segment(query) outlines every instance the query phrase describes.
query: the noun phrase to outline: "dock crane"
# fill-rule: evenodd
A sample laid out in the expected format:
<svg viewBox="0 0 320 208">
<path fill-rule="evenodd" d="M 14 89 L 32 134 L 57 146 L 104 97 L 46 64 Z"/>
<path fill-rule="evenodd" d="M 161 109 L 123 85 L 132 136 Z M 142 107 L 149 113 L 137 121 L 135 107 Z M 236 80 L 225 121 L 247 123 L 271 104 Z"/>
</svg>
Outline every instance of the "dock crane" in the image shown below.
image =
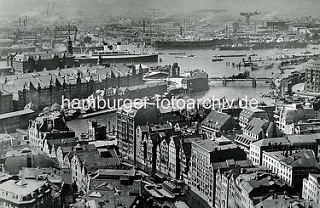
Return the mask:
<svg viewBox="0 0 320 208">
<path fill-rule="evenodd" d="M 250 17 L 255 16 L 261 14 L 256 11 L 254 12 L 244 13 L 240 13 L 240 15 L 246 18 L 246 22 L 249 26 L 250 22 Z"/>
</svg>

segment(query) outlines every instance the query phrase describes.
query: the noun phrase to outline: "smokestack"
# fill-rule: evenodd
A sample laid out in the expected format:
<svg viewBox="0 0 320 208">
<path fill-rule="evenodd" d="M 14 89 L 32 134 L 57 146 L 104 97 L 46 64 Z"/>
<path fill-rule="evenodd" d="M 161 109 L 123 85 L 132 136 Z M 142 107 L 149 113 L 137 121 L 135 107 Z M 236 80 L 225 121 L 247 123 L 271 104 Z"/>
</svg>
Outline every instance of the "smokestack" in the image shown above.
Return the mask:
<svg viewBox="0 0 320 208">
<path fill-rule="evenodd" d="M 47 16 L 49 16 L 49 9 L 50 5 L 49 7 L 49 1 L 47 4 Z"/>
<path fill-rule="evenodd" d="M 21 26 L 21 17 L 19 17 L 19 26 Z"/>
<path fill-rule="evenodd" d="M 25 26 L 27 26 L 27 15 L 25 18 Z"/>
<path fill-rule="evenodd" d="M 225 31 L 226 29 L 225 33 L 226 37 L 228 37 L 229 29 L 228 30 L 228 25 L 226 25 L 226 27 Z"/>
<path fill-rule="evenodd" d="M 145 28 L 146 24 L 145 25 L 145 20 L 143 20 L 143 32 L 145 32 Z"/>
<path fill-rule="evenodd" d="M 150 23 L 150 37 L 152 37 L 152 28 Z"/>
<path fill-rule="evenodd" d="M 183 30 L 182 26 L 181 28 L 180 26 L 180 34 L 182 37 Z"/>
</svg>

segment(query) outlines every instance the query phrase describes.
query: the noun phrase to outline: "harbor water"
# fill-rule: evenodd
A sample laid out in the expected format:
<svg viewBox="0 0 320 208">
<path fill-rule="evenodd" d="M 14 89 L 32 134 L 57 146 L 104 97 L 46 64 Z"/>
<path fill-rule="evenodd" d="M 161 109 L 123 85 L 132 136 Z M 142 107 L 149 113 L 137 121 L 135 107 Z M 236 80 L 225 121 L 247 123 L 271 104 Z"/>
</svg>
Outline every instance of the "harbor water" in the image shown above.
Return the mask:
<svg viewBox="0 0 320 208">
<path fill-rule="evenodd" d="M 250 68 L 241 67 L 240 71 L 237 67 L 232 67 L 232 63 L 238 64 L 243 58 L 247 60 L 249 56 L 241 57 L 231 57 L 223 58 L 223 61 L 212 62 L 213 56 L 218 55 L 243 54 L 245 55 L 256 54 L 256 56 L 252 56 L 252 60 L 262 59 L 263 60 L 270 58 L 274 60 L 267 63 L 275 63 L 273 68 L 267 69 L 260 69 L 249 72 L 251 77 L 280 78 L 288 75 L 293 71 L 302 69 L 307 64 L 295 65 L 290 69 L 284 71 L 282 75 L 278 67 L 279 61 L 274 61 L 276 57 L 295 54 L 296 55 L 300 55 L 308 51 L 312 53 L 320 53 L 320 49 L 313 49 L 314 45 L 307 48 L 303 49 L 288 49 L 284 51 L 280 49 L 259 50 L 253 51 L 221 51 L 209 49 L 193 50 L 159 50 L 159 60 L 162 59 L 157 63 L 148 63 L 143 65 L 153 66 L 158 65 L 171 65 L 177 62 L 181 69 L 181 73 L 192 70 L 199 69 L 207 72 L 209 77 L 219 77 L 236 75 L 250 69 Z M 193 93 L 186 96 L 197 99 L 202 98 L 220 98 L 224 97 L 230 100 L 240 98 L 254 98 L 260 101 L 270 104 L 274 101 L 269 98 L 264 98 L 259 95 L 262 94 L 266 94 L 270 89 L 269 83 L 261 82 L 257 82 L 257 86 L 253 88 L 251 82 L 229 82 L 224 87 L 221 81 L 215 81 L 210 83 L 210 89 L 205 92 Z M 108 125 L 109 121 L 111 122 L 111 126 L 115 125 L 115 113 L 111 113 L 85 119 L 79 119 L 68 121 L 68 126 L 75 131 L 78 136 L 82 132 L 86 133 L 88 128 L 88 120 L 95 120 L 101 124 Z M 230 64 L 226 64 L 227 61 Z"/>
</svg>

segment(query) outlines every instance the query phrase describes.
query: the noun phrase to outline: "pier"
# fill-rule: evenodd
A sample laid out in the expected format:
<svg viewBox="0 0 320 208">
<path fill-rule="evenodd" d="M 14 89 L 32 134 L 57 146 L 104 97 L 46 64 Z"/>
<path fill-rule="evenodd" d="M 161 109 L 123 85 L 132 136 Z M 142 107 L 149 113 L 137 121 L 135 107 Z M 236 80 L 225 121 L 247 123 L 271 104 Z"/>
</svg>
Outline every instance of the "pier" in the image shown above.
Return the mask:
<svg viewBox="0 0 320 208">
<path fill-rule="evenodd" d="M 229 82 L 252 82 L 252 87 L 256 87 L 257 86 L 257 82 L 259 81 L 268 82 L 272 83 L 273 81 L 273 79 L 271 78 L 229 78 L 225 77 L 221 78 L 217 77 L 211 77 L 213 78 L 209 78 L 209 82 L 218 81 L 222 81 L 223 85 L 226 86 L 227 86 L 228 81 Z"/>
</svg>

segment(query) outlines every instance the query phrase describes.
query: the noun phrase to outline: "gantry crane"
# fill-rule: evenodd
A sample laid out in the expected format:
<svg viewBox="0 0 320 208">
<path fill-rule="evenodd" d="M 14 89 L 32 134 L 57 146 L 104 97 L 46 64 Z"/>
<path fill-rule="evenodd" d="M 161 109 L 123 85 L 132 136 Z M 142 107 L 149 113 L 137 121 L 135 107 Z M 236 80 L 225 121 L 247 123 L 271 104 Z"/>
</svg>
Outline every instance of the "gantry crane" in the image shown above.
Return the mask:
<svg viewBox="0 0 320 208">
<path fill-rule="evenodd" d="M 261 14 L 256 11 L 255 12 L 247 13 L 240 13 L 240 15 L 246 18 L 246 22 L 249 26 L 250 22 L 250 17 L 255 16 Z"/>
</svg>

